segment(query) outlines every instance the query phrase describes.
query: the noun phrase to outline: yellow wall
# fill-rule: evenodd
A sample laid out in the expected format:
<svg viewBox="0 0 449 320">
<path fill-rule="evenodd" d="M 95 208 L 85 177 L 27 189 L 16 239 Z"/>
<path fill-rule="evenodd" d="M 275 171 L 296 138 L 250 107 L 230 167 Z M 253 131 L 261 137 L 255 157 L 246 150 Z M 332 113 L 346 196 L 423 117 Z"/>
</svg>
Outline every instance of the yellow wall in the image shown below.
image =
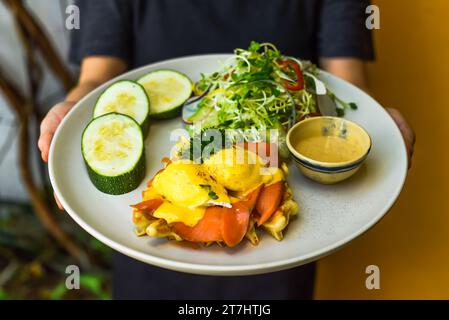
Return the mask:
<svg viewBox="0 0 449 320">
<path fill-rule="evenodd" d="M 370 85 L 375 96 L 382 105 L 399 109 L 405 114 L 416 131 L 417 139 L 414 161 L 404 189 L 395 206 L 378 225 L 343 249 L 319 262 L 316 290 L 316 299 L 449 299 L 449 69 L 449 0 L 376 0 L 381 16 L 381 29 L 374 32 L 377 56 L 377 61 L 369 67 Z M 370 264 L 379 265 L 381 273 L 381 290 L 370 290 L 365 289 L 365 267 Z"/>
</svg>

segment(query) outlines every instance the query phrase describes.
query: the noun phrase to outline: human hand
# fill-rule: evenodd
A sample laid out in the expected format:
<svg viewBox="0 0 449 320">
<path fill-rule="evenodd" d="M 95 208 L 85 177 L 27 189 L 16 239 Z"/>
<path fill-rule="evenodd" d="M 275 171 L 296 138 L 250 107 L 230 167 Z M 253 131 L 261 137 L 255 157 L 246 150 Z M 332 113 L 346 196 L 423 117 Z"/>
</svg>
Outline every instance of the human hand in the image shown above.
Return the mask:
<svg viewBox="0 0 449 320">
<path fill-rule="evenodd" d="M 76 102 L 72 102 L 66 101 L 57 104 L 51 108 L 43 120 L 40 127 L 40 136 L 38 142 L 38 147 L 41 152 L 41 156 L 44 162 L 48 162 L 49 151 L 52 139 L 55 132 L 62 120 L 75 103 Z M 58 199 L 55 194 L 54 196 L 59 209 L 63 210 L 63 207 Z"/>
<path fill-rule="evenodd" d="M 407 149 L 408 157 L 408 167 L 410 168 L 412 163 L 412 159 L 414 151 L 414 146 L 416 138 L 413 130 L 407 122 L 401 113 L 396 109 L 390 108 L 386 108 L 386 110 L 390 115 L 393 119 L 401 132 Z"/>
</svg>

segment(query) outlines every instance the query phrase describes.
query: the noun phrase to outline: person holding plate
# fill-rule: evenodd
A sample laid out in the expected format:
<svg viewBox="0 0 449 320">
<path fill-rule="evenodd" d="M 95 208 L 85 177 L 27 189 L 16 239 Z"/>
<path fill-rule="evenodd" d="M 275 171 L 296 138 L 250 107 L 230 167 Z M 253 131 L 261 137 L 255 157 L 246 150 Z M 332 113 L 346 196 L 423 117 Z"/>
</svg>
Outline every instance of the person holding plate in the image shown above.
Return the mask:
<svg viewBox="0 0 449 320">
<path fill-rule="evenodd" d="M 70 62 L 80 65 L 79 81 L 63 101 L 51 108 L 41 125 L 41 133 L 38 144 L 44 161 L 48 161 L 49 149 L 53 135 L 64 116 L 82 97 L 103 83 L 128 70 L 157 61 L 185 55 L 228 52 L 234 48 L 247 46 L 252 40 L 275 43 L 282 52 L 316 63 L 325 70 L 354 84 L 364 90 L 368 91 L 363 63 L 374 59 L 374 54 L 371 33 L 365 26 L 367 1 L 362 0 L 229 0 L 225 1 L 177 0 L 125 0 L 91 1 L 81 0 L 76 3 L 80 9 L 80 30 L 71 30 Z M 192 275 L 163 269 L 145 264 L 116 253 L 113 260 L 113 297 L 119 299 L 309 299 L 313 297 L 315 267 L 313 263 L 288 270 L 263 275 L 224 277 Z M 409 155 L 409 164 L 413 151 L 414 133 L 401 114 L 396 109 L 387 109 L 403 134 Z"/>
</svg>

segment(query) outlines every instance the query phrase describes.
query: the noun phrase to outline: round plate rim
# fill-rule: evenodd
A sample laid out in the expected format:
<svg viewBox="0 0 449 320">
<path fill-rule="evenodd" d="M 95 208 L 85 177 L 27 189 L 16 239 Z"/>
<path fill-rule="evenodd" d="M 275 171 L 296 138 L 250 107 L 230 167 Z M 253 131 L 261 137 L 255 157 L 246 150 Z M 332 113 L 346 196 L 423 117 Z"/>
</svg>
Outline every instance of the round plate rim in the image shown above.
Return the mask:
<svg viewBox="0 0 449 320">
<path fill-rule="evenodd" d="M 57 196 L 64 208 L 73 220 L 91 235 L 110 247 L 137 260 L 167 269 L 197 274 L 210 275 L 251 275 L 278 271 L 305 264 L 316 260 L 332 253 L 339 249 L 367 231 L 383 218 L 396 201 L 404 185 L 407 174 L 407 166 L 405 166 L 400 178 L 400 182 L 389 200 L 381 211 L 363 227 L 336 242 L 321 248 L 308 254 L 292 258 L 276 261 L 243 266 L 239 265 L 228 265 L 224 266 L 197 264 L 178 261 L 154 256 L 150 254 L 146 254 L 134 249 L 129 248 L 113 240 L 99 232 L 88 224 L 74 211 L 61 193 L 55 175 L 54 167 L 55 157 L 55 152 L 54 147 L 57 143 L 52 143 L 50 147 L 48 166 L 50 181 Z M 217 53 L 215 54 L 202 54 L 185 56 L 161 61 L 143 66 L 129 71 L 101 85 L 79 100 L 63 119 L 53 137 L 53 142 L 58 140 L 65 125 L 69 120 L 74 111 L 81 105 L 91 96 L 102 90 L 111 83 L 115 81 L 151 67 L 156 67 L 160 64 L 179 62 L 183 60 L 231 56 L 229 53 Z M 367 96 L 369 100 L 380 108 L 380 112 L 388 113 L 379 103 L 366 93 L 357 87 L 342 79 L 337 79 L 344 82 L 360 94 Z M 319 72 L 328 77 L 338 78 L 325 71 L 321 70 Z M 401 143 L 402 155 L 406 155 L 406 150 L 405 143 Z M 401 135 L 399 128 L 395 125 L 395 129 L 397 134 Z M 389 119 L 394 123 L 393 119 Z"/>
</svg>

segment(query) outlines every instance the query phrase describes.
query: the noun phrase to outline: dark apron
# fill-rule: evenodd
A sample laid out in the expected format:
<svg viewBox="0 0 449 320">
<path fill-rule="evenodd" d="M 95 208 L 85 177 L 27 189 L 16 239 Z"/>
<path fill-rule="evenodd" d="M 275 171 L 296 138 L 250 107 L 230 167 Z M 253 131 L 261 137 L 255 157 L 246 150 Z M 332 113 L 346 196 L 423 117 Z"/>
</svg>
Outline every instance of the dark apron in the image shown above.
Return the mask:
<svg viewBox="0 0 449 320">
<path fill-rule="evenodd" d="M 114 253 L 113 264 L 113 299 L 230 299 L 312 299 L 313 294 L 315 271 L 315 263 L 283 271 L 266 274 L 249 276 L 204 276 L 172 271 L 148 265 L 118 253 Z"/>
<path fill-rule="evenodd" d="M 316 45 L 310 33 L 314 32 L 316 5 L 310 5 L 302 1 L 275 2 L 271 1 L 250 1 L 246 2 L 236 1 L 223 2 L 207 5 L 203 2 L 187 1 L 144 1 L 133 11 L 135 29 L 134 36 L 139 49 L 134 51 L 130 60 L 133 67 L 142 65 L 151 61 L 156 61 L 178 56 L 210 52 L 231 52 L 234 47 L 246 47 L 251 40 L 272 41 L 284 52 L 314 60 Z M 201 276 L 171 271 L 148 265 L 142 263 L 117 253 L 114 257 L 114 279 L 113 296 L 117 299 L 312 299 L 315 271 L 315 264 L 310 264 L 303 267 L 262 275 L 233 277 Z M 180 37 L 180 30 L 190 30 Z M 167 27 L 161 29 L 162 24 Z"/>
</svg>

